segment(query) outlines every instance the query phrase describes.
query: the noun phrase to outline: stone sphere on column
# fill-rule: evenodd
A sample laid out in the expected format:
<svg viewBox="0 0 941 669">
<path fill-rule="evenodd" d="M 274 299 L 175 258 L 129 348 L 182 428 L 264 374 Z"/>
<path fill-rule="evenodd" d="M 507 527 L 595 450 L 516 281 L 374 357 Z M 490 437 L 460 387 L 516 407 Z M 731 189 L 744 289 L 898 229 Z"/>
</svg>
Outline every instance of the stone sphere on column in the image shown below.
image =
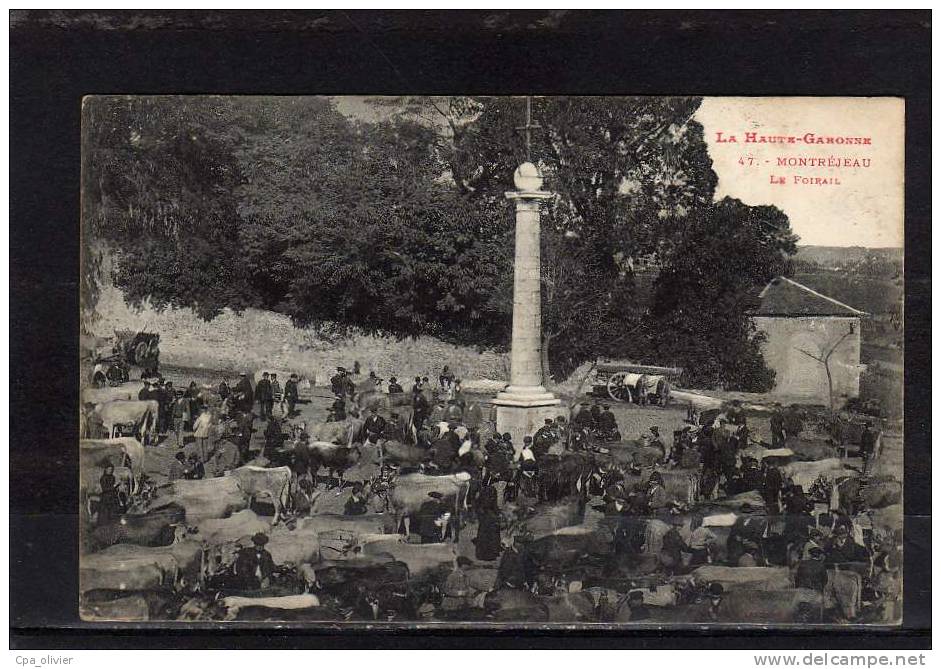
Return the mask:
<svg viewBox="0 0 941 669">
<path fill-rule="evenodd" d="M 525 192 L 532 192 L 539 191 L 543 184 L 543 178 L 537 166 L 530 162 L 524 162 L 515 170 L 513 178 L 517 190 Z"/>
</svg>

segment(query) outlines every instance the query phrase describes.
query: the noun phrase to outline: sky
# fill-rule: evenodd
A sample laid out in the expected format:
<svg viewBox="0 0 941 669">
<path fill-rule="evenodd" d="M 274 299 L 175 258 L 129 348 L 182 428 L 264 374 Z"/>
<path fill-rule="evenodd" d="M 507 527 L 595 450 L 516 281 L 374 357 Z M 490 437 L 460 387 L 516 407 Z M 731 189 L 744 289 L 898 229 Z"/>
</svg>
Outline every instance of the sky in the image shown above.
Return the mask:
<svg viewBox="0 0 941 669">
<path fill-rule="evenodd" d="M 897 98 L 780 98 L 706 97 L 694 118 L 703 124 L 708 147 L 718 179 L 716 199 L 731 196 L 751 205 L 775 205 L 786 213 L 801 245 L 891 247 L 903 247 L 904 139 L 904 101 Z M 745 143 L 747 131 L 758 135 L 803 137 L 810 132 L 817 137 L 865 137 L 872 142 L 867 145 L 784 143 Z M 362 97 L 336 97 L 340 112 L 367 121 L 377 121 L 377 113 Z M 801 157 L 840 161 L 841 167 L 778 165 L 779 159 L 800 161 Z M 725 140 L 735 135 L 738 142 L 719 142 L 719 132 Z M 774 178 L 785 183 L 771 183 Z M 813 183 L 816 178 L 827 183 Z"/>
</svg>

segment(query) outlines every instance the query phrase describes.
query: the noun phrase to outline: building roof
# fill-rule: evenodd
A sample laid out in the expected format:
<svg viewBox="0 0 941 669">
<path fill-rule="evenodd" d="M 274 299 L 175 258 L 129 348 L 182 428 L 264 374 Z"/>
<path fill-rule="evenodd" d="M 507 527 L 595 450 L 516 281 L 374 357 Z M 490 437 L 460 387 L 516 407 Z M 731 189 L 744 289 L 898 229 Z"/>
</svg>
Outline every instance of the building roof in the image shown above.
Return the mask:
<svg viewBox="0 0 941 669">
<path fill-rule="evenodd" d="M 868 314 L 820 293 L 802 284 L 782 276 L 777 276 L 768 283 L 759 295 L 759 305 L 751 314 L 759 316 L 831 316 L 856 317 L 867 316 Z"/>
</svg>

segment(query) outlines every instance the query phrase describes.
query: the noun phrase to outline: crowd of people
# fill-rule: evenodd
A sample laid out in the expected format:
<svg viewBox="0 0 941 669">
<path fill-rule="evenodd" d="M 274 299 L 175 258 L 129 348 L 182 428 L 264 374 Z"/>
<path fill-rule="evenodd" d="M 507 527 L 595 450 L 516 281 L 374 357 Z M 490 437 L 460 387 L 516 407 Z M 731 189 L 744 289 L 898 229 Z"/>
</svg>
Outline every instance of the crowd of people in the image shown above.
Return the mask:
<svg viewBox="0 0 941 669">
<path fill-rule="evenodd" d="M 809 489 L 790 480 L 774 458 L 749 455 L 754 440 L 747 410 L 736 400 L 712 412 L 698 412 L 690 405 L 686 421 L 668 444 L 657 425 L 626 442 L 610 404 L 581 402 L 571 414 L 544 418 L 544 424 L 515 444 L 513 435 L 495 430 L 495 414 L 465 394 L 461 380 L 445 366 L 435 383 L 418 375 L 407 392 L 393 375 L 386 381 L 372 373 L 358 385 L 342 366 L 329 382 L 334 396 L 324 420 L 361 426 L 350 437 L 349 448 L 376 447 L 380 455 L 376 475 L 350 483 L 341 513 L 352 517 L 389 511 L 388 498 L 399 477 L 414 471 L 432 475 L 462 474 L 468 485 L 463 518 L 454 517 L 454 501 L 433 490 L 412 514 L 410 528 L 423 545 L 453 540 L 464 522 L 474 526 L 472 563 L 496 569 L 496 587 L 546 595 L 570 588 L 572 564 L 563 569 L 542 561 L 526 521 L 550 506 L 571 503 L 596 514 L 611 543 L 606 549 L 585 553 L 584 564 L 574 566 L 583 581 L 587 572 L 601 580 L 623 572 L 668 578 L 690 574 L 703 565 L 738 567 L 789 567 L 796 587 L 823 592 L 833 568 L 865 571 L 869 599 L 887 598 L 898 589 L 899 537 L 865 535 L 854 521 L 855 501 L 840 498 L 822 481 Z M 249 462 L 290 465 L 293 476 L 287 517 L 297 519 L 310 515 L 322 481 L 298 458 L 310 438 L 304 421 L 296 421 L 297 377 L 292 374 L 282 387 L 276 374 L 263 372 L 254 386 L 245 372 L 232 387 L 226 379 L 211 389 L 192 383 L 184 390 L 176 390 L 171 382 L 158 378 L 146 382 L 139 399 L 158 401 L 160 430 L 177 448 L 166 476 L 169 480 L 211 477 Z M 466 581 L 471 555 L 461 555 L 430 605 L 438 617 L 468 607 Z M 260 533 L 239 554 L 232 569 L 259 587 L 278 567 L 265 549 L 267 535 Z M 775 406 L 770 416 L 771 449 L 781 449 L 805 429 L 800 408 Z M 102 508 L 98 523 L 113 522 L 121 510 L 112 498 L 116 485 L 112 468 L 101 476 Z M 870 469 L 879 435 L 867 425 L 860 440 L 866 472 Z M 633 619 L 643 620 L 650 611 L 632 589 L 624 593 Z M 718 603 L 723 597 L 720 585 L 705 583 L 694 596 Z M 251 448 L 256 418 L 265 423 L 260 461 Z M 370 391 L 389 397 L 389 404 L 361 402 Z M 716 525 L 713 519 L 731 510 L 735 512 L 732 522 Z M 677 493 L 675 482 L 692 482 L 690 495 Z M 396 444 L 409 446 L 408 457 L 397 456 Z M 743 494 L 742 503 L 727 508 L 721 505 Z M 196 448 L 185 449 L 191 432 Z"/>
</svg>

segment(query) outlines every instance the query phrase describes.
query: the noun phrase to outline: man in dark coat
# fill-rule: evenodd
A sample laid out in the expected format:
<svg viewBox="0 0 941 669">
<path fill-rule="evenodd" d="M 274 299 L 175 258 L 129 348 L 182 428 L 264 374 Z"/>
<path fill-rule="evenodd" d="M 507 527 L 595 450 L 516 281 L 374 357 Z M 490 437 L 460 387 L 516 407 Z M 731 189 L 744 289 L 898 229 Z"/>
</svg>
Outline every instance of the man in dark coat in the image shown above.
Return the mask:
<svg viewBox="0 0 941 669">
<path fill-rule="evenodd" d="M 172 382 L 168 381 L 160 388 L 160 412 L 159 429 L 160 433 L 164 434 L 168 433 L 172 429 L 173 417 L 173 406 L 176 400 L 175 393 Z"/>
<path fill-rule="evenodd" d="M 605 439 L 611 441 L 616 441 L 620 440 L 620 434 L 617 422 L 615 417 L 611 411 L 609 405 L 604 405 L 603 410 L 599 417 L 600 429 Z"/>
<path fill-rule="evenodd" d="M 442 472 L 448 473 L 454 467 L 460 445 L 460 440 L 454 431 L 449 431 L 433 442 L 431 450 L 432 452 L 432 460 L 435 466 Z"/>
<path fill-rule="evenodd" d="M 772 443 L 772 448 L 780 448 L 784 446 L 785 440 L 784 417 L 782 412 L 780 403 L 774 403 L 774 409 L 770 418 L 770 424 Z"/>
<path fill-rule="evenodd" d="M 860 450 L 863 463 L 863 474 L 869 474 L 875 454 L 878 437 L 878 432 L 872 429 L 872 422 L 865 422 L 863 431 L 860 436 Z"/>
<path fill-rule="evenodd" d="M 372 407 L 369 414 L 364 423 L 364 429 L 367 441 L 371 443 L 377 443 L 384 431 L 386 426 L 386 422 L 384 418 L 378 414 L 376 408 Z"/>
<path fill-rule="evenodd" d="M 397 394 L 402 394 L 404 391 L 402 387 L 398 382 L 396 376 L 391 376 L 389 380 L 388 392 L 390 395 Z"/>
<path fill-rule="evenodd" d="M 250 447 L 253 430 L 254 415 L 250 412 L 240 412 L 236 418 L 236 427 L 235 442 L 238 447 L 242 463 L 247 462 L 250 458 Z"/>
<path fill-rule="evenodd" d="M 390 414 L 390 418 L 383 429 L 382 435 L 382 439 L 404 443 L 405 439 L 404 427 L 401 423 L 399 414 L 394 412 Z"/>
<path fill-rule="evenodd" d="M 420 391 L 413 393 L 413 420 L 414 424 L 420 426 L 424 423 L 425 419 L 429 417 L 430 412 L 430 408 L 427 400 Z"/>
<path fill-rule="evenodd" d="M 289 380 L 286 382 L 284 390 L 284 398 L 287 405 L 287 417 L 292 417 L 295 412 L 295 407 L 299 399 L 298 388 L 298 379 L 297 374 L 291 374 Z"/>
<path fill-rule="evenodd" d="M 268 542 L 268 536 L 262 533 L 256 533 L 252 538 L 253 547 L 242 548 L 237 555 L 234 567 L 234 573 L 247 589 L 257 589 L 266 587 L 275 567 L 272 556 L 264 547 Z"/>
<path fill-rule="evenodd" d="M 476 560 L 491 561 L 498 558 L 502 549 L 500 529 L 501 525 L 500 516 L 497 501 L 497 491 L 492 485 L 486 485 L 481 487 L 478 492 L 475 504 L 478 518 L 478 529 L 476 538 L 474 539 Z"/>
<path fill-rule="evenodd" d="M 700 449 L 702 468 L 700 484 L 700 490 L 706 499 L 711 499 L 717 486 L 720 474 L 720 459 L 718 449 L 713 438 L 713 431 L 704 429 L 700 434 L 698 441 Z"/>
<path fill-rule="evenodd" d="M 778 468 L 769 464 L 766 460 L 762 464 L 764 470 L 763 495 L 768 513 L 772 515 L 778 515 L 780 508 L 781 494 L 784 488 L 784 480 L 783 476 Z"/>
<path fill-rule="evenodd" d="M 345 369 L 342 367 L 337 367 L 337 373 L 330 378 L 331 390 L 334 395 L 343 396 L 345 392 L 345 385 L 344 381 L 345 375 Z"/>
<path fill-rule="evenodd" d="M 550 418 L 546 418 L 542 427 L 537 431 L 533 437 L 533 442 L 532 451 L 538 461 L 548 454 L 549 450 L 558 440 L 558 436 L 554 421 Z"/>
<path fill-rule="evenodd" d="M 725 478 L 725 486 L 736 477 L 737 442 L 731 438 L 731 434 L 725 426 L 725 421 L 720 418 L 720 426 L 713 430 L 713 440 L 719 453 L 719 462 L 722 474 Z"/>
<path fill-rule="evenodd" d="M 226 379 L 223 379 L 220 383 L 218 387 L 218 393 L 222 401 L 225 401 L 228 397 L 230 393 L 230 389 Z"/>
<path fill-rule="evenodd" d="M 244 412 L 251 412 L 254 404 L 254 391 L 247 374 L 243 371 L 235 388 L 237 404 L 238 408 Z"/>
<path fill-rule="evenodd" d="M 284 441 L 284 435 L 279 421 L 272 418 L 267 423 L 264 435 L 265 439 L 265 450 L 263 455 L 270 458 L 280 449 Z"/>
<path fill-rule="evenodd" d="M 591 428 L 592 422 L 592 415 L 587 402 L 581 402 L 579 408 L 579 410 L 572 421 L 574 426 L 581 428 Z"/>
<path fill-rule="evenodd" d="M 785 438 L 792 437 L 797 437 L 803 428 L 803 421 L 799 407 L 792 403 L 783 416 L 783 425 Z"/>
<path fill-rule="evenodd" d="M 367 513 L 367 498 L 365 493 L 363 484 L 357 481 L 353 487 L 351 495 L 344 505 L 344 515 L 350 516 L 353 515 L 362 515 Z"/>
<path fill-rule="evenodd" d="M 590 413 L 590 417 L 591 421 L 590 423 L 592 431 L 596 431 L 601 428 L 601 408 L 596 404 L 591 406 Z"/>
<path fill-rule="evenodd" d="M 255 390 L 255 398 L 258 402 L 262 419 L 271 421 L 273 412 L 273 395 L 272 388 L 268 372 L 264 372 L 261 379 L 257 384 Z"/>
<path fill-rule="evenodd" d="M 659 426 L 654 425 L 650 427 L 651 436 L 648 445 L 655 448 L 659 449 L 661 453 L 660 461 L 666 461 L 666 447 L 659 433 Z"/>
<path fill-rule="evenodd" d="M 801 560 L 798 564 L 795 576 L 795 586 L 798 588 L 805 588 L 819 591 L 823 591 L 827 583 L 828 578 L 825 560 L 825 553 L 823 549 L 817 546 L 814 546 L 809 549 L 809 558 Z"/>
<path fill-rule="evenodd" d="M 838 564 L 853 563 L 869 563 L 869 557 L 866 549 L 858 544 L 850 537 L 848 528 L 844 525 L 840 525 L 835 531 L 835 535 L 828 546 L 826 552 L 827 553 L 826 562 L 827 567 L 831 567 Z"/>
<path fill-rule="evenodd" d="M 508 481 L 511 475 L 511 466 L 513 455 L 512 448 L 508 449 L 505 443 L 500 435 L 495 435 L 486 443 L 485 448 L 487 453 L 486 468 L 490 475 L 499 480 Z"/>
<path fill-rule="evenodd" d="M 443 535 L 440 523 L 440 519 L 448 510 L 442 501 L 443 495 L 439 492 L 434 491 L 427 494 L 431 498 L 422 504 L 418 512 L 418 532 L 421 538 L 421 544 L 432 543 L 438 543 L 442 541 Z"/>
</svg>

